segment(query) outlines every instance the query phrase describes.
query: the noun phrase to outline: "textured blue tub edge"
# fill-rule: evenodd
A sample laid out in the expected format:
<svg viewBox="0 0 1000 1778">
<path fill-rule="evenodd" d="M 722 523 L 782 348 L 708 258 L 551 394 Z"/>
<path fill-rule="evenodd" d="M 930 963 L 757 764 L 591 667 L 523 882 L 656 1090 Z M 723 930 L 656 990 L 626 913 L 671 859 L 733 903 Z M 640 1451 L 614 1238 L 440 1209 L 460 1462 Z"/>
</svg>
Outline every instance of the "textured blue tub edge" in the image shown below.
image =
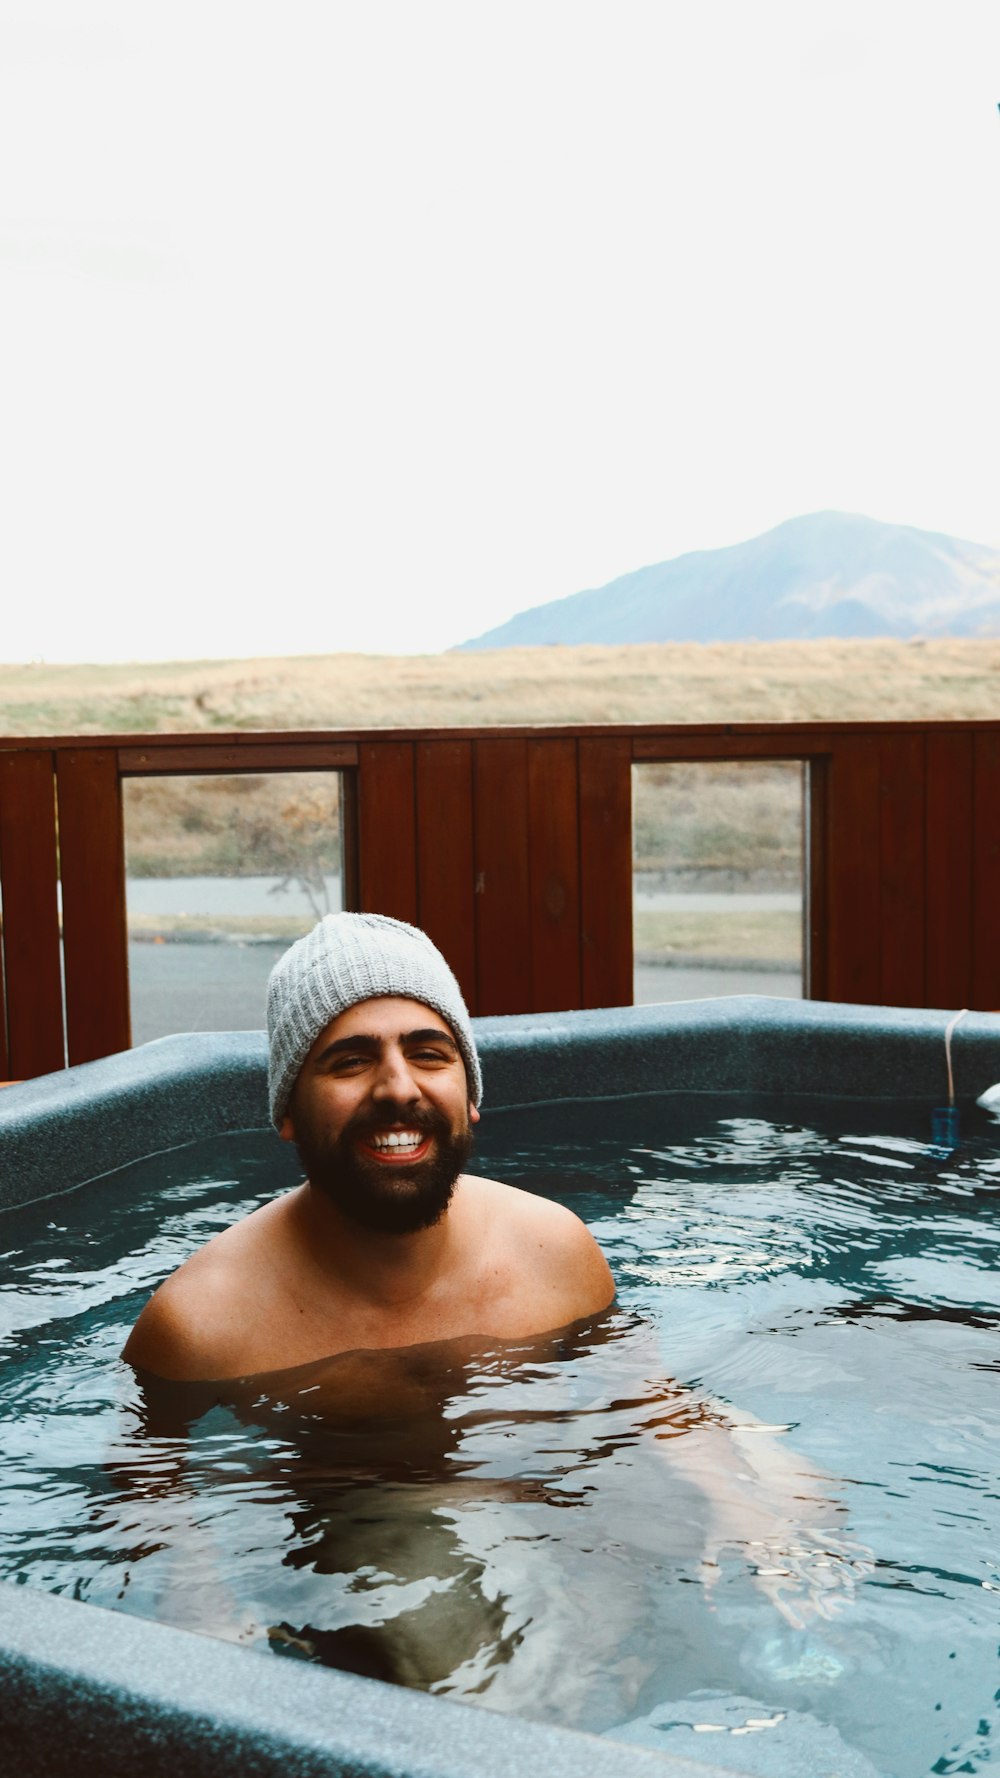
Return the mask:
<svg viewBox="0 0 1000 1778">
<path fill-rule="evenodd" d="M 706 1778 L 725 1770 L 648 1752 L 564 1729 L 546 1727 L 398 1687 L 234 1646 L 177 1629 L 4 1583 L 0 1587 L 0 1741 L 4 1771 L 27 1778 L 236 1778 L 518 1778 L 543 1772 L 547 1778 Z"/>
<path fill-rule="evenodd" d="M 473 1021 L 483 1061 L 486 1110 L 552 1101 L 656 1091 L 676 1094 L 751 1093 L 943 1102 L 948 1094 L 943 1037 L 951 1012 L 798 1002 L 751 996 L 616 1009 L 480 1019 Z M 132 1161 L 218 1133 L 267 1126 L 265 1037 L 260 1031 L 177 1035 L 0 1091 L 0 1208 L 71 1188 Z M 1000 1015 L 970 1012 L 953 1035 L 953 1062 L 958 1099 L 968 1103 L 1000 1078 Z"/>
<path fill-rule="evenodd" d="M 658 1771 L 704 1777 L 724 1769 L 652 1753 L 270 1656 L 9 1584 L 0 1585 L 0 1742 L 7 1768 L 29 1778 L 116 1778 L 141 1766 L 146 1778 L 279 1778 L 513 1778 L 544 1769 L 548 1778 L 635 1778 Z M 741 998 L 639 1008 L 476 1020 L 489 1105 L 498 1108 L 597 1094 L 751 1092 L 942 1101 L 946 1092 L 944 1033 L 950 1013 Z M 83 1183 L 143 1156 L 226 1130 L 266 1126 L 265 1049 L 262 1033 L 220 1033 L 169 1038 L 0 1093 L 0 1205 L 11 1206 Z M 953 1053 L 958 1098 L 970 1101 L 1000 1078 L 1000 1017 L 970 1013 L 955 1034 Z"/>
</svg>

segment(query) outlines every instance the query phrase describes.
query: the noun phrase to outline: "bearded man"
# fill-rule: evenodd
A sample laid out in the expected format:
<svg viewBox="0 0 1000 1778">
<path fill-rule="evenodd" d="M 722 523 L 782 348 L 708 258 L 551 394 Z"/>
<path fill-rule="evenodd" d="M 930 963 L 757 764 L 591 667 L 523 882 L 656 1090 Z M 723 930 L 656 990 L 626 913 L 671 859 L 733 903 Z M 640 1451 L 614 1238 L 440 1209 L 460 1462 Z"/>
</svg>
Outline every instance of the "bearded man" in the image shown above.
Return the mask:
<svg viewBox="0 0 1000 1778">
<path fill-rule="evenodd" d="M 495 1707 L 521 1709 L 527 1696 L 554 1719 L 597 1727 L 629 1715 L 657 1653 L 652 1645 L 636 1655 L 630 1598 L 619 1588 L 620 1534 L 651 1572 L 700 1548 L 707 1597 L 726 1549 L 752 1554 L 754 1579 L 794 1626 L 841 1600 L 866 1562 L 831 1534 L 822 1478 L 762 1426 L 659 1375 L 658 1343 L 638 1317 L 602 1317 L 615 1296 L 610 1271 L 592 1236 L 572 1213 L 548 1199 L 465 1173 L 483 1085 L 469 1017 L 451 969 L 424 933 L 381 915 L 329 915 L 277 962 L 268 987 L 270 1109 L 276 1129 L 298 1148 L 306 1180 L 210 1240 L 161 1285 L 138 1319 L 123 1353 L 140 1375 L 143 1427 L 177 1434 L 217 1401 L 280 1438 L 280 1483 L 296 1536 L 283 1533 L 273 1609 L 266 1576 L 253 1569 L 253 1599 L 240 1604 L 222 1581 L 211 1587 L 212 1617 L 189 1577 L 205 1562 L 200 1521 L 184 1533 L 182 1583 L 170 1596 L 175 1621 L 381 1677 L 478 1698 L 487 1685 Z M 595 1433 L 595 1402 L 632 1415 L 626 1442 L 651 1457 L 602 1473 L 623 1439 Z M 667 1469 L 706 1497 L 707 1519 L 701 1528 L 665 1505 Z M 316 1578 L 301 1595 L 311 1621 L 287 1621 L 287 1570 Z M 596 1537 L 589 1507 L 600 1467 L 607 1508 L 621 1533 Z M 153 1491 L 158 1539 L 172 1478 L 158 1457 Z M 345 1615 L 333 1579 L 358 1571 L 369 1576 Z M 262 1440 L 256 1486 L 267 1501 L 274 1447 Z M 498 1467 L 489 1428 L 497 1412 L 512 1443 Z M 600 1608 L 580 1614 L 579 1585 L 592 1585 Z M 577 1466 L 589 1472 L 582 1491 L 562 1486 Z M 525 1406 L 521 1387 L 529 1373 L 541 1396 Z M 499 1517 L 510 1512 L 510 1542 L 498 1536 Z M 550 1538 L 550 1508 L 559 1507 L 559 1536 Z M 485 1468 L 475 1443 L 485 1419 Z M 489 1512 L 457 1510 L 467 1498 Z M 565 1445 L 565 1473 L 552 1458 Z"/>
<path fill-rule="evenodd" d="M 268 985 L 269 1083 L 272 1121 L 282 1137 L 296 1145 L 306 1176 L 303 1183 L 210 1240 L 162 1284 L 140 1315 L 123 1352 L 130 1364 L 162 1378 L 180 1381 L 226 1380 L 293 1368 L 344 1353 L 394 1349 L 469 1336 L 520 1339 L 563 1327 L 606 1309 L 615 1294 L 608 1266 L 591 1235 L 573 1213 L 549 1200 L 465 1172 L 483 1090 L 472 1026 L 457 981 L 426 934 L 386 916 L 344 913 L 328 916 L 278 960 Z"/>
</svg>

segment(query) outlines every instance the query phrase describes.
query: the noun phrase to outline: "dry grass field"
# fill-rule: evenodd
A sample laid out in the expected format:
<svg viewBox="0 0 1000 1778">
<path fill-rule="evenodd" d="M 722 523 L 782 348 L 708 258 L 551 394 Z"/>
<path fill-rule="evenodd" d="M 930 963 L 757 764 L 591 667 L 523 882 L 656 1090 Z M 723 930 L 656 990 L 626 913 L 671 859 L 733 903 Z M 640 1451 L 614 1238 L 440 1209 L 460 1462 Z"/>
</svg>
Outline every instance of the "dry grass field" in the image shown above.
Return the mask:
<svg viewBox="0 0 1000 1778">
<path fill-rule="evenodd" d="M 420 656 L 343 655 L 159 664 L 0 666 L 0 733 L 12 736 L 156 732 L 630 722 L 683 722 L 996 717 L 1000 712 L 1000 638 L 967 640 L 589 646 L 518 649 Z"/>
<path fill-rule="evenodd" d="M 0 666 L 0 733 L 11 736 L 457 726 L 996 717 L 1000 712 L 1000 640 L 898 643 L 894 641 L 535 648 L 415 657 L 357 655 L 107 666 Z M 316 886 L 340 861 L 336 774 L 320 777 L 133 780 L 125 786 L 128 873 L 135 878 L 268 873 Z M 635 855 L 637 868 L 666 887 L 789 889 L 799 884 L 801 786 L 794 767 L 647 766 L 636 774 Z M 636 950 L 644 961 L 752 961 L 793 966 L 800 942 L 797 916 L 784 910 L 636 914 Z M 134 936 L 254 936 L 261 919 L 234 913 L 207 922 L 186 916 L 129 916 Z M 269 914 L 262 923 L 276 934 L 281 922 Z"/>
</svg>

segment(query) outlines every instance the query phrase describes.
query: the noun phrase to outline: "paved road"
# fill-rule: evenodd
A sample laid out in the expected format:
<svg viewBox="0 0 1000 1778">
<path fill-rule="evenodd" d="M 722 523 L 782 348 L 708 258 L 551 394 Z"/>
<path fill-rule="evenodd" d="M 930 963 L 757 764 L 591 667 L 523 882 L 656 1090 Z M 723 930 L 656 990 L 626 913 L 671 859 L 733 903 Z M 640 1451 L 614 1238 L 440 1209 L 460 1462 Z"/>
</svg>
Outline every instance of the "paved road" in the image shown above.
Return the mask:
<svg viewBox="0 0 1000 1778">
<path fill-rule="evenodd" d="M 684 966 L 636 965 L 634 979 L 634 995 L 636 1004 L 645 1004 L 733 995 L 754 994 L 785 998 L 802 998 L 801 975 L 797 972 L 742 969 L 702 969 Z"/>
<path fill-rule="evenodd" d="M 769 891 L 758 892 L 748 891 L 645 891 L 637 888 L 634 895 L 634 904 L 637 910 L 709 912 L 782 911 L 800 913 L 802 906 L 801 893 Z"/>
<path fill-rule="evenodd" d="M 294 914 L 311 912 L 308 897 L 294 884 L 283 886 L 283 880 L 274 876 L 204 877 L 128 878 L 128 906 L 133 912 L 147 914 L 231 915 Z M 696 891 L 645 889 L 640 878 L 636 882 L 635 903 L 637 909 L 655 911 L 800 911 L 801 895 L 783 891 Z M 325 879 L 330 909 L 341 907 L 341 880 L 333 874 Z"/>
<path fill-rule="evenodd" d="M 130 876 L 127 883 L 127 901 L 130 912 L 146 914 L 229 915 L 307 914 L 312 911 L 310 900 L 294 882 L 283 887 L 284 879 L 272 876 L 222 877 L 197 876 L 161 879 Z M 341 907 L 341 883 L 338 875 L 325 877 L 330 910 Z"/>
<path fill-rule="evenodd" d="M 173 943 L 132 943 L 129 948 L 134 1043 L 141 1043 L 176 1031 L 262 1028 L 264 1024 L 265 988 L 269 972 L 285 944 Z M 789 998 L 802 997 L 799 974 L 745 970 L 716 970 L 681 967 L 638 966 L 635 978 L 635 998 L 640 1004 L 750 993 Z"/>
<path fill-rule="evenodd" d="M 265 1021 L 265 992 L 268 973 L 286 947 L 284 940 L 272 944 L 202 943 L 133 943 L 128 946 L 134 1044 L 179 1031 L 263 1029 Z"/>
<path fill-rule="evenodd" d="M 220 1029 L 258 1029 L 263 1026 L 266 979 L 285 943 L 132 943 L 129 948 L 134 1041 L 138 1043 L 177 1031 Z M 295 886 L 280 890 L 280 878 L 260 877 L 192 877 L 165 879 L 130 878 L 127 901 L 132 912 L 200 915 L 309 914 L 309 899 Z M 749 993 L 795 998 L 802 996 L 798 973 L 639 965 L 635 975 L 635 1001 L 647 1003 Z M 800 896 L 788 892 L 638 891 L 636 908 L 669 911 L 798 911 Z M 340 878 L 326 879 L 331 908 L 340 906 Z"/>
</svg>

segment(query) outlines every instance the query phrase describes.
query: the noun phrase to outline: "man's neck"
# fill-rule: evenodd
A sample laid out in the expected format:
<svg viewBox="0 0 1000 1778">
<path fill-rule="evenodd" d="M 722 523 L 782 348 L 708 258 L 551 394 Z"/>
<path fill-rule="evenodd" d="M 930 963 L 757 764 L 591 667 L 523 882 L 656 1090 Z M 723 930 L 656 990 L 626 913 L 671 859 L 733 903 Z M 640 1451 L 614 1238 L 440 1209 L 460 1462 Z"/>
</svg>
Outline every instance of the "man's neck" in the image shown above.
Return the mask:
<svg viewBox="0 0 1000 1778">
<path fill-rule="evenodd" d="M 307 1181 L 296 1195 L 296 1216 L 314 1264 L 328 1276 L 331 1285 L 376 1308 L 398 1312 L 428 1296 L 441 1276 L 451 1268 L 456 1258 L 457 1240 L 453 1202 L 433 1226 L 403 1234 L 369 1230 L 345 1217 L 322 1191 Z"/>
</svg>

